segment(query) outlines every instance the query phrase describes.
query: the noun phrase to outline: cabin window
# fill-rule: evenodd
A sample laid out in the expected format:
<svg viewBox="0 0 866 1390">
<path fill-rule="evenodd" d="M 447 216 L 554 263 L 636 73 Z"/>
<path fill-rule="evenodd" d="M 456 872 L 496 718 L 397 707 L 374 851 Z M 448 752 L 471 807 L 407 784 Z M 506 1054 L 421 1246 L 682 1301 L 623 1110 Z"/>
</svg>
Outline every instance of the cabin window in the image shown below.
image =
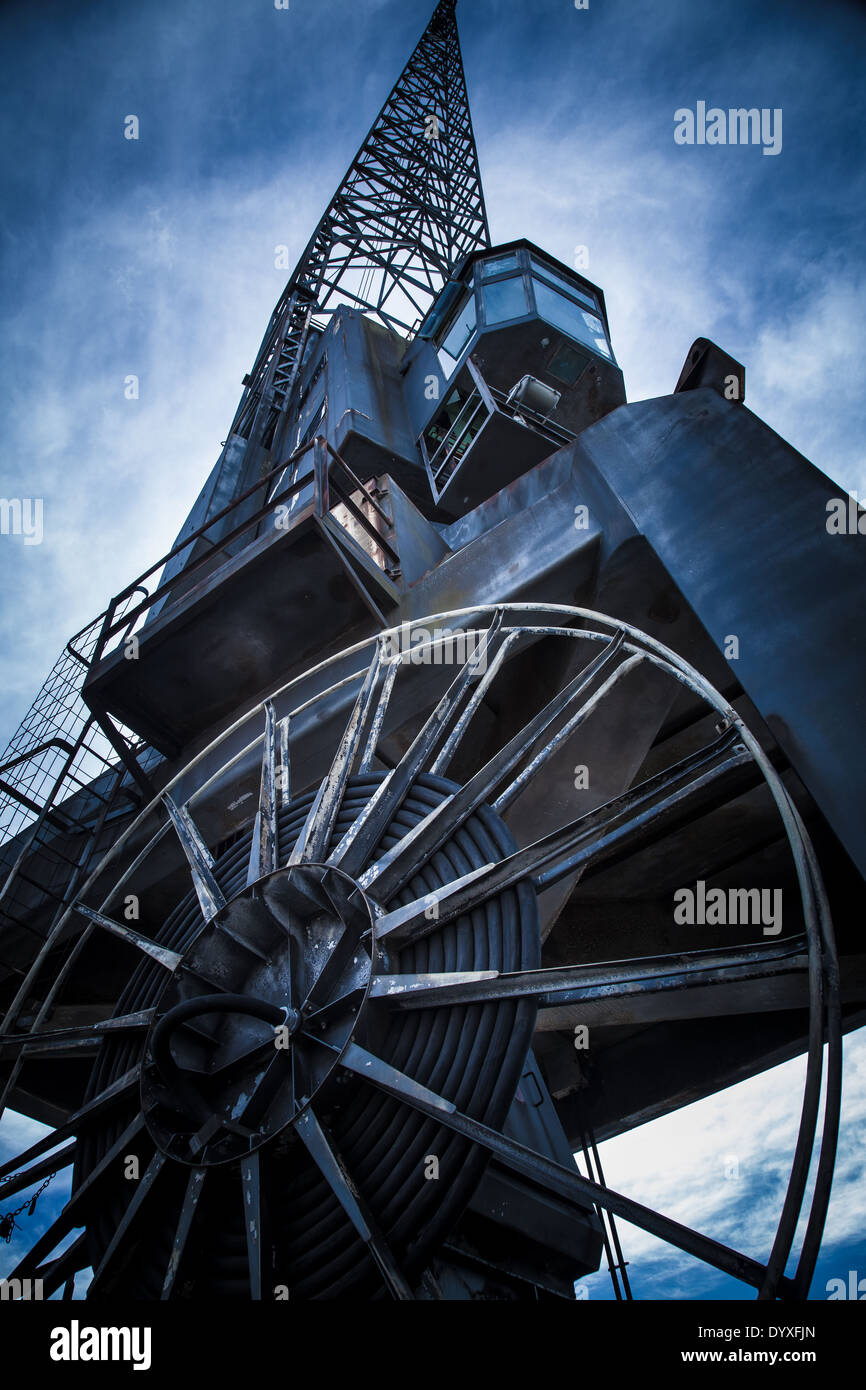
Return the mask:
<svg viewBox="0 0 866 1390">
<path fill-rule="evenodd" d="M 518 260 L 516 251 L 502 256 L 495 257 L 483 263 L 483 274 L 486 281 L 501 275 L 516 273 L 518 266 Z"/>
<path fill-rule="evenodd" d="M 581 305 L 536 278 L 534 286 L 537 308 L 540 317 L 575 340 L 584 343 L 609 360 L 611 355 L 601 320 L 596 314 L 586 311 Z"/>
<path fill-rule="evenodd" d="M 518 275 L 486 284 L 484 289 L 485 305 L 485 318 L 488 325 L 504 322 L 525 316 L 529 312 L 524 284 L 522 276 Z"/>
<path fill-rule="evenodd" d="M 474 290 L 470 288 L 469 292 L 464 299 L 446 331 L 438 352 L 439 363 L 447 379 L 452 374 L 458 361 L 477 325 L 477 319 Z"/>
<path fill-rule="evenodd" d="M 585 308 L 594 313 L 598 313 L 598 305 L 595 297 L 589 290 L 574 283 L 543 262 L 533 258 L 532 263 L 533 275 L 537 278 L 543 278 L 552 285 L 578 301 Z"/>
</svg>

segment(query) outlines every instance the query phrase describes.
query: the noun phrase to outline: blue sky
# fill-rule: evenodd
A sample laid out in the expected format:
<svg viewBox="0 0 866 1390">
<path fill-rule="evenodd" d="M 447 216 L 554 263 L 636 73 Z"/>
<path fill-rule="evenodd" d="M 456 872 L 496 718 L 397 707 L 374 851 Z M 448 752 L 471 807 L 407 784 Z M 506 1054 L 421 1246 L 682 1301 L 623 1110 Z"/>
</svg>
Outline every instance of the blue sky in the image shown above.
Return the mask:
<svg viewBox="0 0 866 1390">
<path fill-rule="evenodd" d="M 5 408 L 0 467 L 0 496 L 44 498 L 44 541 L 38 546 L 0 535 L 0 747 L 9 738 L 65 640 L 170 546 L 217 455 L 285 274 L 273 266 L 276 245 L 300 251 L 429 16 L 433 0 L 292 0 L 286 12 L 266 0 L 149 0 L 133 5 L 6 4 L 0 15 L 3 96 L 0 102 L 0 370 Z M 866 494 L 861 385 L 866 336 L 863 255 L 864 10 L 854 3 L 785 4 L 775 1 L 595 0 L 582 12 L 569 0 L 459 0 L 458 19 L 494 241 L 526 235 L 568 263 L 579 244 L 590 248 L 589 274 L 606 292 L 614 346 L 632 400 L 669 392 L 694 337 L 710 336 L 747 365 L 747 404 L 840 484 Z M 710 106 L 783 109 L 783 152 L 766 158 L 759 147 L 676 146 L 673 112 L 703 100 Z M 866 1273 L 866 1255 L 854 1237 L 864 1200 L 852 1176 L 838 1187 L 831 1216 L 832 1258 Z M 664 1164 L 644 1173 L 640 1155 L 655 1134 L 663 1155 L 682 1148 L 668 1128 L 701 1107 L 619 1141 L 625 1191 L 662 1182 Z M 767 1096 L 740 1086 L 699 1112 L 704 1129 L 734 1127 L 744 1153 Z M 863 1116 L 866 1079 L 862 1037 L 848 1042 L 847 1124 Z M 794 1073 L 750 1083 L 798 1110 Z M 696 1152 L 695 1203 L 732 1186 L 705 1185 Z M 140 140 L 122 138 L 127 114 L 140 117 Z M 140 399 L 123 398 L 128 374 L 140 377 Z M 682 1297 L 721 1290 L 688 1279 Z M 751 1191 L 746 1163 L 735 1214 Z M 678 1202 L 692 1189 L 681 1180 L 669 1189 Z M 612 1155 L 607 1178 L 621 1184 Z"/>
<path fill-rule="evenodd" d="M 275 245 L 298 255 L 433 8 L 430 0 L 294 0 L 281 12 L 268 0 L 146 0 L 134 6 L 47 3 L 6 7 L 0 16 L 3 75 L 0 228 L 0 373 L 6 406 L 0 463 L 0 496 L 44 497 L 44 542 L 26 547 L 20 537 L 0 537 L 0 746 L 5 744 L 65 640 L 169 547 L 217 455 L 286 272 L 274 267 Z M 670 391 L 693 338 L 710 335 L 747 365 L 749 405 L 842 485 L 866 492 L 860 384 L 866 337 L 862 239 L 864 91 L 858 81 L 866 26 L 860 6 L 724 0 L 707 7 L 684 0 L 594 0 L 581 12 L 568 0 L 459 0 L 458 17 L 494 239 L 526 235 L 569 262 L 577 244 L 590 248 L 589 273 L 606 291 L 614 344 L 633 400 Z M 698 102 L 783 109 L 783 152 L 766 158 L 758 147 L 675 145 L 674 110 Z M 127 114 L 140 116 L 140 140 L 122 138 Z M 128 374 L 141 377 L 138 401 L 123 398 Z"/>
<path fill-rule="evenodd" d="M 607 1185 L 756 1259 L 767 1260 L 783 1204 L 796 1138 L 805 1072 L 805 1058 L 797 1059 L 599 1146 Z M 866 1185 L 863 1180 L 862 1136 L 866 1125 L 866 1029 L 844 1038 L 843 1121 L 828 1219 L 809 1297 L 826 1300 L 829 1280 L 842 1278 L 848 1286 L 850 1269 L 866 1279 Z M 748 1287 L 625 1223 L 617 1223 L 635 1299 L 694 1300 L 751 1300 L 756 1295 Z M 614 1298 L 607 1264 L 584 1281 L 590 1299 Z M 788 1274 L 793 1275 L 806 1221 L 801 1217 Z M 816 1165 L 813 1161 L 804 1211 L 807 1216 Z"/>
</svg>

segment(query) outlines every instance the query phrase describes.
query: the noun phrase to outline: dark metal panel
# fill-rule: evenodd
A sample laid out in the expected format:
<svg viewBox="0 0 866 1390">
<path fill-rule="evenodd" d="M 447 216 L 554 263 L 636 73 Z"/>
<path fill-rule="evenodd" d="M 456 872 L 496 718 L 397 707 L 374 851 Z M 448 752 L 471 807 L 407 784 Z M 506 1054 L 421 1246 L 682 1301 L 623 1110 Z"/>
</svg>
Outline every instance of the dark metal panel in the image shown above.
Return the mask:
<svg viewBox="0 0 866 1390">
<path fill-rule="evenodd" d="M 616 492 L 721 650 L 730 634 L 739 638 L 739 658 L 729 664 L 861 871 L 866 873 L 866 820 L 862 813 L 864 771 L 862 732 L 866 710 L 866 651 L 858 638 L 866 605 L 866 543 L 861 536 L 828 534 L 826 505 L 842 490 L 742 405 L 728 402 L 710 388 L 701 389 L 624 406 L 584 433 L 570 451 L 580 474 L 597 471 Z"/>
</svg>

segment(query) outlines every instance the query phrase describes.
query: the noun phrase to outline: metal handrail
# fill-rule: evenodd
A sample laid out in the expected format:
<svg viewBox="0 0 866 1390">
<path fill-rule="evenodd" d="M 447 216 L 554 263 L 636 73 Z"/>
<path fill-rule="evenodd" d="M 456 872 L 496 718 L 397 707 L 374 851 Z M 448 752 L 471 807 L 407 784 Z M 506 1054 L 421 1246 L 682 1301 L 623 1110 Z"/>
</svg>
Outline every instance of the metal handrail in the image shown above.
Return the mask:
<svg viewBox="0 0 866 1390">
<path fill-rule="evenodd" d="M 511 418 L 518 416 L 525 419 L 530 426 L 564 443 L 569 443 L 576 437 L 574 432 L 566 429 L 534 409 L 523 404 L 519 405 L 510 400 L 508 396 L 497 388 L 490 386 L 488 388 L 498 408 L 502 408 L 500 413 L 507 414 Z"/>
<path fill-rule="evenodd" d="M 0 764 L 0 774 L 22 763 L 27 761 L 52 747 L 57 747 L 67 753 L 73 752 L 73 746 L 66 740 L 56 737 L 45 741 L 29 749 L 23 753 L 5 763 Z"/>
<path fill-rule="evenodd" d="M 109 641 L 123 629 L 130 631 L 138 618 L 168 593 L 176 582 L 195 573 L 240 536 L 251 530 L 281 502 L 299 493 L 312 479 L 315 491 L 314 500 L 317 516 L 329 510 L 329 484 L 333 483 L 336 494 L 394 564 L 400 563 L 398 554 L 351 498 L 351 492 L 360 490 L 383 523 L 390 528 L 391 520 L 372 494 L 322 435 L 307 442 L 174 547 L 113 599 L 107 608 L 91 661 L 95 663 L 101 658 Z M 145 582 L 179 555 L 190 550 L 200 538 L 209 541 L 213 547 L 149 593 Z M 267 500 L 262 506 L 215 542 L 205 534 L 264 488 Z M 276 494 L 268 496 L 268 483 L 293 468 L 294 479 Z M 130 599 L 137 590 L 146 595 L 135 607 L 125 610 L 120 620 L 115 618 L 118 608 Z M 296 469 L 300 461 L 311 450 L 314 455 L 312 465 L 301 473 Z M 342 489 L 338 480 L 330 476 L 341 469 L 350 486 Z"/>
<path fill-rule="evenodd" d="M 475 391 L 469 396 L 430 460 L 430 468 L 436 482 L 475 419 L 480 408 L 484 403 L 480 392 Z M 436 462 L 442 450 L 453 440 L 442 462 L 437 469 Z M 462 417 L 470 405 L 474 405 L 471 413 L 467 419 L 462 422 Z"/>
<path fill-rule="evenodd" d="M 437 486 L 471 427 L 482 404 L 486 405 L 481 391 L 477 389 L 468 396 L 447 432 L 429 459 L 429 468 L 432 479 Z M 488 385 L 488 390 L 495 411 L 511 419 L 520 416 L 528 426 L 553 442 L 563 445 L 571 442 L 575 438 L 574 433 L 563 428 L 529 407 L 514 405 L 502 391 Z M 468 449 L 464 449 L 457 457 L 456 462 L 460 463 Z M 468 417 L 464 419 L 469 406 L 473 407 Z M 445 456 L 438 462 L 445 449 Z"/>
</svg>

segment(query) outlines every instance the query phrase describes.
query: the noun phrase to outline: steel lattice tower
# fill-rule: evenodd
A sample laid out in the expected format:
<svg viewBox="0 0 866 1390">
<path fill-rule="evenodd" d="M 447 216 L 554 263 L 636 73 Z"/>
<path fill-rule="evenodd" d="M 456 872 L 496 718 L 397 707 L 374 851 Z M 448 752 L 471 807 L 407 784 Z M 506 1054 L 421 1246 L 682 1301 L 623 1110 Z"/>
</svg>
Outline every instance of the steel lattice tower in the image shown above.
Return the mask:
<svg viewBox="0 0 866 1390">
<path fill-rule="evenodd" d="M 410 336 L 463 256 L 491 243 L 455 14 L 456 0 L 442 0 L 315 230 L 273 312 L 232 427 L 232 433 L 267 446 L 291 395 L 312 326 L 322 328 L 341 303 L 361 308 L 390 329 Z"/>
</svg>

